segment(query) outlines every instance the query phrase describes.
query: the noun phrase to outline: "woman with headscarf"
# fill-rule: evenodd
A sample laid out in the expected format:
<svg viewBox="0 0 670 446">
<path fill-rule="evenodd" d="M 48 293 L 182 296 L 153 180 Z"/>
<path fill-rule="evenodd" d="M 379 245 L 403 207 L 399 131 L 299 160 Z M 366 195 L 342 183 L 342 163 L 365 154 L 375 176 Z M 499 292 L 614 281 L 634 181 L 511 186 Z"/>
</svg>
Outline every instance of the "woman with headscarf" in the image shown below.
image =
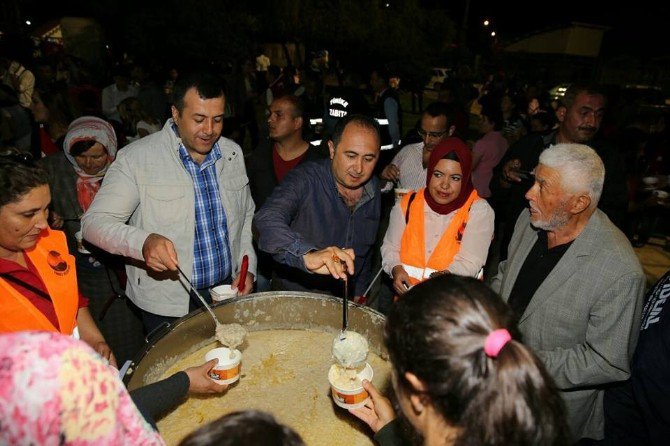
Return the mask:
<svg viewBox="0 0 670 446">
<path fill-rule="evenodd" d="M 120 259 L 93 247 L 76 239 L 80 230 L 80 217 L 88 209 L 99 189 L 107 169 L 116 157 L 117 149 L 117 140 L 113 127 L 105 120 L 92 116 L 84 116 L 73 121 L 70 125 L 64 139 L 62 151 L 44 158 L 40 161 L 47 172 L 47 178 L 52 197 L 50 208 L 50 228 L 62 230 L 66 234 L 69 251 L 75 256 L 77 273 L 81 292 L 90 299 L 90 307 L 94 315 L 99 316 L 105 307 L 109 308 L 105 318 L 100 321 L 100 328 L 121 361 L 132 358 L 141 345 L 142 339 L 141 324 L 134 314 L 123 305 L 106 305 L 107 301 L 114 296 L 121 295 L 121 286 L 114 271 L 122 271 Z"/>
<path fill-rule="evenodd" d="M 155 427 L 155 420 L 180 403 L 188 392 L 202 394 L 223 393 L 229 386 L 215 383 L 208 375 L 216 360 L 178 372 L 168 378 L 137 389 L 129 393 L 115 370 L 107 364 L 86 345 L 79 341 L 56 333 L 26 331 L 0 335 L 0 444 L 15 445 L 142 446 L 165 444 Z"/>
<path fill-rule="evenodd" d="M 395 291 L 401 295 L 412 286 L 436 274 L 449 273 L 473 277 L 477 277 L 486 261 L 494 229 L 494 212 L 485 200 L 479 197 L 471 182 L 472 156 L 470 149 L 459 138 L 451 137 L 442 141 L 433 149 L 428 163 L 426 187 L 416 192 L 406 194 L 392 209 L 388 228 L 381 248 L 383 269 L 392 277 Z"/>
<path fill-rule="evenodd" d="M 113 127 L 107 122 L 102 119 L 91 116 L 84 116 L 73 121 L 69 127 L 63 143 L 63 151 L 45 158 L 43 163 L 49 174 L 49 183 L 52 191 L 51 220 L 51 226 L 57 229 L 63 228 L 67 232 L 72 232 L 72 237 L 79 228 L 79 217 L 87 210 L 100 187 L 103 178 L 110 164 L 115 158 L 117 150 L 117 140 Z"/>
</svg>

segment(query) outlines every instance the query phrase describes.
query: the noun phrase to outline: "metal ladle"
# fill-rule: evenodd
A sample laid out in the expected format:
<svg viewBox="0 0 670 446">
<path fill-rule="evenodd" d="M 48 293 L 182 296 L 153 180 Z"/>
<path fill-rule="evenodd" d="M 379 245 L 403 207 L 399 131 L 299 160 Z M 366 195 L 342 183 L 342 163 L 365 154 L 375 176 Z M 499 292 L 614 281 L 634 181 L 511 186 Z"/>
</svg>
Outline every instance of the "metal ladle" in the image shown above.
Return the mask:
<svg viewBox="0 0 670 446">
<path fill-rule="evenodd" d="M 243 333 L 241 341 L 246 337 L 246 332 L 242 326 L 238 324 L 228 324 L 224 325 L 220 323 L 213 311 L 206 301 L 195 288 L 182 270 L 177 266 L 178 271 L 179 271 L 188 284 L 191 290 L 199 299 L 210 314 L 215 323 L 215 338 L 222 344 L 230 349 L 230 357 L 232 358 L 234 354 L 234 348 L 238 345 L 231 345 L 230 337 L 226 337 L 223 333 L 226 328 L 231 329 L 239 328 Z"/>
<path fill-rule="evenodd" d="M 207 302 L 197 290 L 193 285 L 190 280 L 181 269 L 178 265 L 177 269 L 189 286 L 191 291 L 196 295 L 210 314 L 213 319 L 215 323 L 215 327 L 217 328 L 222 325 L 211 308 Z"/>
<path fill-rule="evenodd" d="M 340 342 L 341 341 L 347 338 L 345 333 L 347 329 L 348 325 L 348 294 L 349 296 L 348 287 L 349 278 L 347 274 L 347 276 L 344 280 L 344 292 L 343 301 L 342 324 L 342 328 L 339 337 Z"/>
</svg>

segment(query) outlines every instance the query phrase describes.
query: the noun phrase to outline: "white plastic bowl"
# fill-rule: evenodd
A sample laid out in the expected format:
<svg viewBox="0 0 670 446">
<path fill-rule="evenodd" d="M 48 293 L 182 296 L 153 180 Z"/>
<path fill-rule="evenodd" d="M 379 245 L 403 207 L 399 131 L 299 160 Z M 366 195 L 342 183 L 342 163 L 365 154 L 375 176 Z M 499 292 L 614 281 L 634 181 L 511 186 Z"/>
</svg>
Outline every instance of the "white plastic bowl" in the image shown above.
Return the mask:
<svg viewBox="0 0 670 446">
<path fill-rule="evenodd" d="M 369 394 L 362 386 L 352 389 L 343 389 L 336 386 L 332 381 L 329 375 L 329 380 L 331 387 L 332 398 L 336 405 L 345 409 L 355 409 L 363 407 L 369 399 Z M 357 375 L 360 380 L 366 380 L 371 381 L 373 376 L 373 369 L 367 362 L 365 366 Z"/>
<path fill-rule="evenodd" d="M 210 378 L 220 384 L 230 384 L 240 380 L 240 366 L 242 355 L 239 350 L 233 350 L 231 356 L 231 350 L 225 347 L 221 347 L 208 351 L 205 356 L 205 361 L 209 361 L 216 358 L 218 361 L 217 365 L 210 371 Z"/>
</svg>

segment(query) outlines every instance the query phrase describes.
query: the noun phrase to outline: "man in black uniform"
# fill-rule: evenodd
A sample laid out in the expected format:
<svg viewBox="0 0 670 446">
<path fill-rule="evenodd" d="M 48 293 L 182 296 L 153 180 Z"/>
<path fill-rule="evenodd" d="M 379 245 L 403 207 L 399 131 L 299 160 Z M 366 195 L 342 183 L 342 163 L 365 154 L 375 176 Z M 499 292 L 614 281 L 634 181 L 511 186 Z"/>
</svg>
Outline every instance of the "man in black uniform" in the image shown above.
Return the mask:
<svg viewBox="0 0 670 446">
<path fill-rule="evenodd" d="M 374 93 L 376 114 L 376 118 L 381 119 L 386 119 L 388 122 L 388 133 L 390 139 L 385 138 L 384 126 L 382 123 L 382 150 L 391 143 L 394 150 L 400 148 L 402 129 L 402 111 L 398 95 L 396 89 L 392 88 L 389 83 L 389 74 L 382 70 L 377 70 L 372 72 L 370 82 Z"/>
<path fill-rule="evenodd" d="M 670 305 L 665 305 L 670 295 L 670 270 L 656 284 L 647 295 L 638 342 L 631 368 L 631 378 L 621 386 L 607 390 L 604 398 L 605 420 L 605 445 L 667 445 L 670 439 Z"/>
<path fill-rule="evenodd" d="M 328 101 L 325 107 L 323 119 L 324 127 L 324 138 L 328 138 L 332 133 L 338 121 L 351 114 L 358 114 L 369 115 L 369 107 L 361 90 L 355 81 L 355 76 L 351 73 L 346 73 L 343 77 L 340 85 L 329 88 Z"/>
</svg>

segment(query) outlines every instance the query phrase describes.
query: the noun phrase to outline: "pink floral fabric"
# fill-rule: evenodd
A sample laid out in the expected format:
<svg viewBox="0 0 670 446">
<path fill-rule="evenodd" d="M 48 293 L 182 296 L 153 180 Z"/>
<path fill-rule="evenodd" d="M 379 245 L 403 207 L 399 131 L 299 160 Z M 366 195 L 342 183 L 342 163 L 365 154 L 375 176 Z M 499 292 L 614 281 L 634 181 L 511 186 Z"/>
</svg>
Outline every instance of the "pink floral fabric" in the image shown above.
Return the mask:
<svg viewBox="0 0 670 446">
<path fill-rule="evenodd" d="M 0 335 L 0 444 L 21 445 L 71 445 L 75 446 L 132 445 L 163 445 L 164 441 L 143 418 L 137 409 L 114 368 L 109 366 L 85 343 L 57 333 L 37 332 L 18 332 Z"/>
</svg>

